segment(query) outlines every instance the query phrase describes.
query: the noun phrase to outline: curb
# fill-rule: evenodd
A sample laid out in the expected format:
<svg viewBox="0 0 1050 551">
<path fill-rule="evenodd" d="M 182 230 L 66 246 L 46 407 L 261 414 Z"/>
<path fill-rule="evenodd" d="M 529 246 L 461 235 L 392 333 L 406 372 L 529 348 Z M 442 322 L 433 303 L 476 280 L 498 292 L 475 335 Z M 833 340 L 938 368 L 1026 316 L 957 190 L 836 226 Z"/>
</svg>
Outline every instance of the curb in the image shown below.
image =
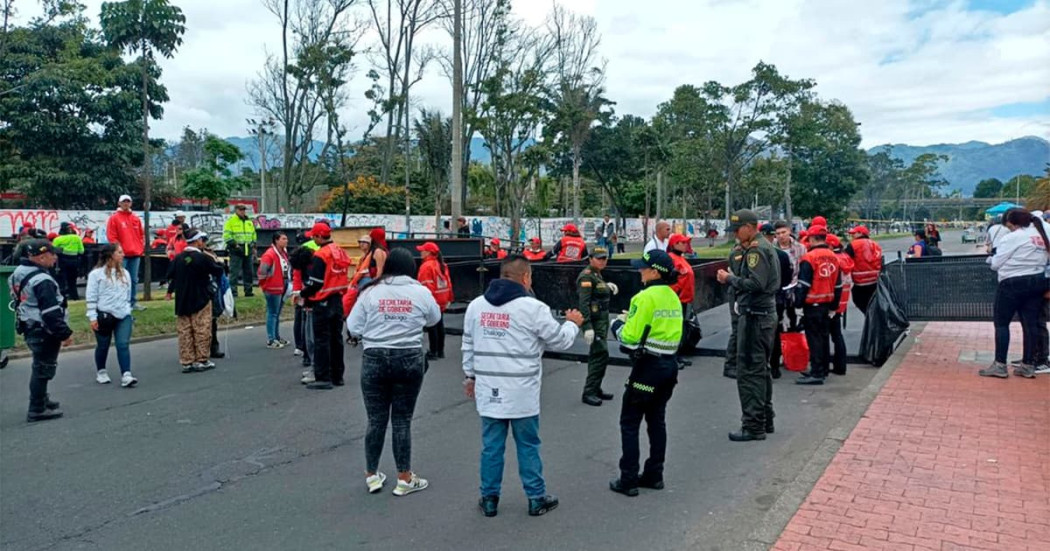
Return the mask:
<svg viewBox="0 0 1050 551">
<path fill-rule="evenodd" d="M 841 447 L 880 392 L 882 388 L 906 357 L 927 324 L 915 321 L 909 329 L 909 333 L 887 363 L 882 366 L 867 386 L 858 393 L 839 422 L 831 428 L 794 479 L 790 481 L 744 542 L 743 550 L 768 550 L 776 543 L 784 529 L 796 513 Z"/>
<path fill-rule="evenodd" d="M 166 333 L 162 334 L 140 337 L 133 337 L 129 344 L 136 344 L 168 339 L 177 338 L 177 333 Z M 265 319 L 257 321 L 238 323 L 227 325 L 220 325 L 219 330 L 220 334 L 223 330 L 238 329 L 258 325 L 261 323 L 265 323 Z M 89 343 L 84 343 L 61 349 L 64 352 L 69 352 L 87 350 L 95 349 L 95 344 Z M 10 360 L 29 358 L 31 355 L 30 350 L 22 350 L 9 352 L 8 356 Z M 289 321 L 282 319 L 281 322 Z"/>
</svg>

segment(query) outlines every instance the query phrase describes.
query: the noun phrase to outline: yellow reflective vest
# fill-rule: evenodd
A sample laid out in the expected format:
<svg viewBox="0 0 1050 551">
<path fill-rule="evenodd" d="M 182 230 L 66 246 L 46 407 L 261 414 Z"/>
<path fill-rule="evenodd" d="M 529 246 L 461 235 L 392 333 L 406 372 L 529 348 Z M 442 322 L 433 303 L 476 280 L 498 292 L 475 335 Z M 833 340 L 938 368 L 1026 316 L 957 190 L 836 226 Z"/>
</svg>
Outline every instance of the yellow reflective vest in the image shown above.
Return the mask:
<svg viewBox="0 0 1050 551">
<path fill-rule="evenodd" d="M 682 306 L 677 295 L 667 284 L 657 283 L 649 285 L 631 299 L 629 312 L 617 338 L 626 349 L 637 349 L 647 325 L 651 328 L 644 346 L 645 351 L 661 355 L 672 355 L 677 352 L 682 334 Z"/>
</svg>

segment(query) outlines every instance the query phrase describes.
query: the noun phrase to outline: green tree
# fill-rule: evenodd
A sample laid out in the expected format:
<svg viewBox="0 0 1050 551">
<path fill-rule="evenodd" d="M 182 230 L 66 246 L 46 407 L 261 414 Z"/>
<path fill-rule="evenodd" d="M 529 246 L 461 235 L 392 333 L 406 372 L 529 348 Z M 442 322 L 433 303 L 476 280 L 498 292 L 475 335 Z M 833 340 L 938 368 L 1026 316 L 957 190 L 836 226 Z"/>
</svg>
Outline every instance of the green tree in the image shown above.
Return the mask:
<svg viewBox="0 0 1050 551">
<path fill-rule="evenodd" d="M 206 134 L 202 147 L 202 160 L 199 167 L 184 174 L 185 185 L 182 192 L 188 197 L 208 200 L 213 204 L 220 207 L 224 206 L 232 193 L 249 187 L 251 182 L 241 175 L 235 175 L 232 170 L 232 166 L 244 159 L 244 155 L 237 147 L 211 134 Z"/>
<path fill-rule="evenodd" d="M 998 197 L 1003 188 L 1004 184 L 999 180 L 995 178 L 990 178 L 980 181 L 977 185 L 973 193 L 973 198 L 994 198 Z"/>
<path fill-rule="evenodd" d="M 859 200 L 861 216 L 866 219 L 874 219 L 882 217 L 882 204 L 883 198 L 889 190 L 899 189 L 903 175 L 904 165 L 902 161 L 892 155 L 892 150 L 886 149 L 867 157 L 868 171 L 870 176 L 866 184 L 861 187 L 859 194 Z"/>
<path fill-rule="evenodd" d="M 27 26 L 8 29 L 4 38 L 5 51 L 0 60 L 0 188 L 24 193 L 30 205 L 52 208 L 102 209 L 111 207 L 115 197 L 122 193 L 135 192 L 136 183 L 131 168 L 143 162 L 143 149 L 136 139 L 142 133 L 138 99 L 142 87 L 138 65 L 124 63 L 118 52 L 108 49 L 87 26 L 87 21 L 77 9 L 70 18 L 58 12 L 44 20 L 36 20 Z M 156 82 L 156 72 L 147 73 L 148 86 L 153 90 L 151 108 L 159 114 L 159 102 L 168 100 L 166 90 Z"/>
<path fill-rule="evenodd" d="M 121 51 L 140 54 L 142 127 L 142 135 L 145 165 L 143 170 L 144 182 L 143 206 L 145 227 L 150 228 L 150 213 L 152 169 L 150 165 L 149 144 L 150 93 L 149 78 L 151 71 L 159 75 L 160 70 L 155 61 L 155 52 L 170 59 L 182 42 L 182 36 L 185 32 L 185 18 L 181 10 L 166 0 L 126 0 L 122 2 L 104 2 L 101 8 L 100 23 L 107 42 L 113 47 Z M 146 261 L 144 275 L 144 299 L 151 300 L 151 274 L 150 263 Z M 149 246 L 150 234 L 147 230 L 144 245 Z M 160 118 L 159 107 L 153 115 Z"/>
<path fill-rule="evenodd" d="M 443 199 L 447 196 L 449 188 L 449 180 L 452 158 L 452 123 L 451 119 L 444 117 L 440 111 L 422 109 L 419 116 L 414 123 L 418 146 L 427 178 L 433 189 L 435 224 L 435 228 L 440 228 L 441 207 Z"/>
</svg>

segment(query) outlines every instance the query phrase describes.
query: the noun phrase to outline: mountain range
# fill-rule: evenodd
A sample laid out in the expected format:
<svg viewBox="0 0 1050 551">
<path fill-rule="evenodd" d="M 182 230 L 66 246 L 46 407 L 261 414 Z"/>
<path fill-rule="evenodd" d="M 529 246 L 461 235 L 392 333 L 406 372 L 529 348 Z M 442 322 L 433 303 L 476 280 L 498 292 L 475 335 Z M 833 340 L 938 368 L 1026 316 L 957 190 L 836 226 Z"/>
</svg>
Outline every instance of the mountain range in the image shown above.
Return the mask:
<svg viewBox="0 0 1050 551">
<path fill-rule="evenodd" d="M 1042 175 L 1050 161 L 1050 141 L 1034 136 L 1028 136 L 997 144 L 974 141 L 958 144 L 941 144 L 925 146 L 916 146 L 904 144 L 887 144 L 874 147 L 867 151 L 872 155 L 889 148 L 892 156 L 908 164 L 920 155 L 926 153 L 945 155 L 949 159 L 940 165 L 940 173 L 949 184 L 946 192 L 960 190 L 964 196 L 971 196 L 978 182 L 988 178 L 997 178 L 1004 182 L 1015 176 L 1025 174 Z M 258 144 L 252 137 L 230 137 L 225 140 L 238 147 L 247 157 L 240 165 L 256 170 L 260 167 Z M 484 163 L 490 162 L 490 155 L 481 138 L 474 138 L 470 144 L 471 159 Z M 315 160 L 325 144 L 314 140 L 311 158 Z M 278 157 L 273 151 L 269 156 L 268 164 L 281 164 L 272 162 Z"/>
</svg>

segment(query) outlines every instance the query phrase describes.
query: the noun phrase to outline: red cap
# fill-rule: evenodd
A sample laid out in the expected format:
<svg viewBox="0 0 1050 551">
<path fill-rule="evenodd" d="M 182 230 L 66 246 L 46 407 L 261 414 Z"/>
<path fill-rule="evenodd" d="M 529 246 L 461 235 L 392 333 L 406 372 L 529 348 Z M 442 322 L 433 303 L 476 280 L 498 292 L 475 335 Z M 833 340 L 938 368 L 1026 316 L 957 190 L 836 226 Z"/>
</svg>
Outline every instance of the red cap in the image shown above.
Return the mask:
<svg viewBox="0 0 1050 551">
<path fill-rule="evenodd" d="M 416 247 L 417 250 L 423 252 L 427 252 L 435 254 L 439 253 L 440 251 L 439 247 L 433 242 L 427 242 L 422 245 Z"/>
<path fill-rule="evenodd" d="M 501 242 L 498 238 L 492 238 L 490 241 L 490 246 L 500 246 Z"/>
<path fill-rule="evenodd" d="M 833 234 L 829 234 L 826 238 L 826 242 L 830 247 L 835 248 L 841 247 L 841 241 L 838 236 Z"/>
<path fill-rule="evenodd" d="M 331 236 L 331 229 L 329 225 L 319 222 L 314 224 L 312 228 L 306 235 L 308 238 L 322 237 L 322 238 Z"/>
<path fill-rule="evenodd" d="M 867 236 L 871 235 L 869 229 L 864 225 L 859 225 L 847 231 L 850 234 L 861 234 Z"/>
<path fill-rule="evenodd" d="M 579 231 L 577 227 L 575 224 L 569 223 L 562 228 L 561 229 L 562 232 L 571 232 L 578 233 Z"/>
<path fill-rule="evenodd" d="M 672 247 L 679 243 L 690 243 L 690 237 L 680 234 L 672 234 L 669 238 L 668 243 L 668 247 Z"/>
<path fill-rule="evenodd" d="M 49 240 L 53 240 L 58 237 L 58 234 L 56 232 L 52 232 L 47 235 L 47 239 Z"/>
<path fill-rule="evenodd" d="M 823 226 L 810 226 L 807 236 L 811 237 L 818 236 L 826 237 L 828 234 L 827 228 Z"/>
<path fill-rule="evenodd" d="M 806 231 L 808 230 L 800 230 L 799 235 L 799 239 L 804 238 L 808 236 L 809 232 Z"/>
<path fill-rule="evenodd" d="M 813 218 L 811 222 L 810 226 L 822 226 L 827 227 L 827 221 L 825 217 L 817 215 Z"/>
<path fill-rule="evenodd" d="M 531 243 L 536 243 L 538 244 L 542 242 L 540 238 L 541 237 L 532 237 L 530 240 Z"/>
<path fill-rule="evenodd" d="M 35 224 L 32 222 L 26 221 L 28 222 L 24 222 L 22 226 L 24 228 L 35 228 Z"/>
<path fill-rule="evenodd" d="M 153 233 L 158 236 L 162 236 L 165 234 L 165 230 L 163 229 L 158 229 Z"/>
</svg>

